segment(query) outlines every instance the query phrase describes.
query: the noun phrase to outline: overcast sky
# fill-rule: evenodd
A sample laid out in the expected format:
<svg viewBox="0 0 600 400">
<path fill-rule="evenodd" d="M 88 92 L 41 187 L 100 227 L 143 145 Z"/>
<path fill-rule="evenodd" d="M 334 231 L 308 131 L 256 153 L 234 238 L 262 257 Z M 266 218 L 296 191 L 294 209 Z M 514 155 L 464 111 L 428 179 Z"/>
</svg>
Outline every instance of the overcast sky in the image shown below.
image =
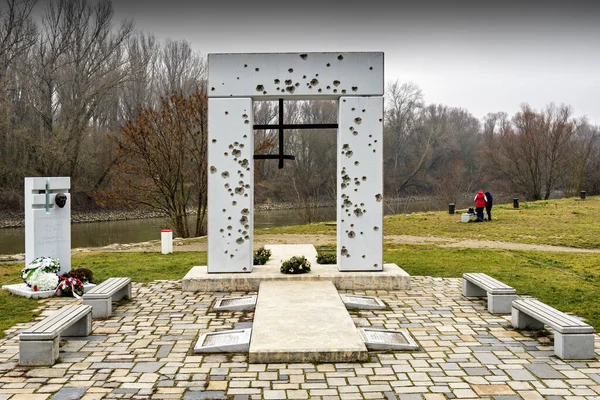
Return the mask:
<svg viewBox="0 0 600 400">
<path fill-rule="evenodd" d="M 158 38 L 187 39 L 197 51 L 205 55 L 212 52 L 249 52 L 384 51 L 386 80 L 413 81 L 422 88 L 428 103 L 440 103 L 465 108 L 479 119 L 489 112 L 505 111 L 513 115 L 524 101 L 538 110 L 550 102 L 570 104 L 577 116 L 587 115 L 592 123 L 600 125 L 600 2 L 592 0 L 476 1 L 436 0 L 432 1 L 350 0 L 338 3 L 325 0 L 268 1 L 158 0 L 114 0 L 115 19 L 132 18 L 138 29 L 155 34 Z"/>
</svg>

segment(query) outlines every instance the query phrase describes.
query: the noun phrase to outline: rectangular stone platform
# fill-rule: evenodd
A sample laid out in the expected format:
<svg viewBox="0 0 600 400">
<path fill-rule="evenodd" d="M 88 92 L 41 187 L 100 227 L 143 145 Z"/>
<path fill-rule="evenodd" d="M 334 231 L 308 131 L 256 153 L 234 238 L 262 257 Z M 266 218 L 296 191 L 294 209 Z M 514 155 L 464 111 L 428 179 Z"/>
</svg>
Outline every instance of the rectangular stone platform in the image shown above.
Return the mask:
<svg viewBox="0 0 600 400">
<path fill-rule="evenodd" d="M 290 281 L 265 281 L 260 284 L 249 353 L 249 363 L 361 362 L 368 359 L 367 349 L 345 306 L 332 282 Z"/>
<path fill-rule="evenodd" d="M 333 283 L 338 290 L 366 290 L 370 289 L 393 290 L 410 290 L 410 276 L 395 264 L 384 264 L 383 271 L 372 272 L 338 271 L 337 265 L 312 265 L 310 273 L 295 275 L 285 275 L 280 273 L 279 266 L 264 265 L 255 267 L 251 273 L 234 273 L 208 274 L 206 266 L 197 266 L 192 268 L 182 280 L 182 291 L 193 292 L 204 291 L 208 292 L 219 291 L 229 292 L 234 291 L 257 291 L 262 281 L 286 281 L 290 282 L 305 281 L 328 281 Z"/>
</svg>

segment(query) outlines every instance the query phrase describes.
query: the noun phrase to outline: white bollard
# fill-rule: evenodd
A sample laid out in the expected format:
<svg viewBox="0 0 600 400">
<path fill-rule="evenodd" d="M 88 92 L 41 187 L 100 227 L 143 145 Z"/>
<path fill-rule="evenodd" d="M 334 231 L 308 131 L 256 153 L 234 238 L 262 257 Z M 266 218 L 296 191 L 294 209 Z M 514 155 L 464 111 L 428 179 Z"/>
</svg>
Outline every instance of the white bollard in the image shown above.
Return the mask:
<svg viewBox="0 0 600 400">
<path fill-rule="evenodd" d="M 161 230 L 161 253 L 164 254 L 168 254 L 173 253 L 173 249 L 172 230 L 166 229 L 165 230 Z"/>
</svg>

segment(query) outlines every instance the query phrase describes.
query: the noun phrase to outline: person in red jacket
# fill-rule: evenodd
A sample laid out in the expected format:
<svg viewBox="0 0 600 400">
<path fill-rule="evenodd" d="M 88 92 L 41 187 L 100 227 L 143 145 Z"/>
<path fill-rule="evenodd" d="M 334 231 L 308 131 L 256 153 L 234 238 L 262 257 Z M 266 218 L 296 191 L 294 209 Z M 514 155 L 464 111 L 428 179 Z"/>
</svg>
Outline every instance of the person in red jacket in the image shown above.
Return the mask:
<svg viewBox="0 0 600 400">
<path fill-rule="evenodd" d="M 483 191 L 479 190 L 474 198 L 476 211 L 476 218 L 477 216 L 476 222 L 483 222 L 484 220 L 484 210 L 486 205 L 487 199 Z"/>
</svg>

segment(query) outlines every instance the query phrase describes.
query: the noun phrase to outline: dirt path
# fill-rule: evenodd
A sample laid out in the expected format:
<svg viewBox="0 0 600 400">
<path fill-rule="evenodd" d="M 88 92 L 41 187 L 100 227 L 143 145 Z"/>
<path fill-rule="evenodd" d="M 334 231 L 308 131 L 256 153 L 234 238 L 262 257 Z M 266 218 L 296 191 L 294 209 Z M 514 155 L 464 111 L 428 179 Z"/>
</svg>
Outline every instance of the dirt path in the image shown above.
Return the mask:
<svg viewBox="0 0 600 400">
<path fill-rule="evenodd" d="M 475 240 L 463 240 L 441 237 L 426 237 L 402 235 L 387 235 L 384 239 L 385 243 L 396 244 L 427 245 L 434 245 L 446 248 L 473 248 L 557 252 L 584 253 L 600 253 L 600 249 L 583 249 L 559 246 L 536 244 L 525 244 L 510 242 Z M 268 235 L 255 235 L 254 240 L 254 247 L 257 248 L 266 244 L 312 244 L 316 246 L 331 246 L 336 244 L 336 235 L 314 235 L 284 234 Z M 130 244 L 115 244 L 107 246 L 94 248 L 83 248 L 73 249 L 73 253 L 102 252 L 160 252 L 160 241 L 155 240 L 147 242 Z M 174 241 L 174 251 L 207 251 L 207 245 L 206 240 L 195 238 L 186 240 L 178 239 Z M 25 254 L 16 254 L 14 255 L 0 255 L 0 262 L 22 262 Z"/>
<path fill-rule="evenodd" d="M 388 235 L 384 237 L 385 243 L 421 245 L 436 245 L 440 247 L 455 248 L 478 248 L 556 252 L 600 253 L 600 249 L 583 249 L 559 246 L 536 244 L 525 244 L 509 242 L 477 240 L 461 240 L 442 237 L 426 237 L 402 235 Z M 336 245 L 336 235 L 314 235 L 284 234 L 270 235 L 254 235 L 254 248 L 267 244 L 312 244 L 316 246 Z M 179 251 L 207 251 L 207 242 L 199 242 L 196 238 L 195 242 L 190 243 L 184 240 L 175 244 L 175 249 Z M 115 248 L 113 251 L 160 251 L 160 243 L 149 242 L 144 246 L 133 245 L 127 248 Z M 90 251 L 112 251 L 105 247 L 90 249 Z"/>
</svg>

